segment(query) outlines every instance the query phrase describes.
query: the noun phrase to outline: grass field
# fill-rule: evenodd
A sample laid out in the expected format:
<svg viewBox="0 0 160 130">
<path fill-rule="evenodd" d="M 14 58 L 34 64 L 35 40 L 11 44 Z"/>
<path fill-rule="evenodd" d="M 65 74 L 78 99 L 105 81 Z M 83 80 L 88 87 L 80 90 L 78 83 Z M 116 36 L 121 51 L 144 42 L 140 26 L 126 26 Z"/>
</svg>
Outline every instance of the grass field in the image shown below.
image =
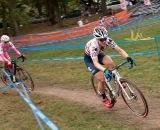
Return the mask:
<svg viewBox="0 0 160 130">
<path fill-rule="evenodd" d="M 137 125 L 130 123 L 128 124 L 129 120 L 122 120 L 115 115 L 111 116 L 112 115 L 112 111 L 103 110 L 99 109 L 98 110 L 93 107 L 89 107 L 83 104 L 67 100 L 54 96 L 37 94 L 33 92 L 31 95 L 33 102 L 62 130 L 134 130 L 139 129 Z M 82 90 L 87 91 L 91 89 L 90 81 L 89 80 L 91 74 L 87 70 L 84 64 L 83 60 L 67 60 L 63 61 L 48 61 L 32 62 L 20 63 L 20 65 L 27 69 L 32 76 L 35 82 L 35 89 L 39 89 L 41 87 L 53 86 L 53 88 L 60 88 L 70 90 Z M 20 97 L 19 95 L 11 90 L 8 95 L 0 94 L 0 125 L 0 130 L 35 130 L 39 129 L 37 124 L 31 111 L 29 108 Z M 120 71 L 121 75 L 128 77 L 137 83 L 140 87 L 143 90 L 147 93 L 160 93 L 160 83 L 159 81 L 160 77 L 159 73 L 160 68 L 158 59 L 157 54 L 152 54 L 150 55 L 137 55 L 131 56 L 136 60 L 137 66 L 133 69 L 129 70 L 125 65 Z M 58 58 L 78 56 L 83 56 L 83 47 L 79 48 L 63 49 L 53 49 L 36 51 L 26 52 L 25 53 L 30 59 L 43 58 L 52 58 L 50 57 Z M 140 41 L 136 42 L 127 42 L 119 45 L 128 52 L 145 52 L 156 51 L 156 49 L 154 41 Z M 144 37 L 151 37 L 160 35 L 159 30 L 160 30 L 160 26 L 155 24 L 156 25 L 148 26 L 141 31 Z M 66 44 L 69 43 L 85 44 L 91 37 L 86 37 L 80 39 L 69 41 L 68 40 Z M 123 40 L 126 38 L 130 37 L 130 32 L 124 35 L 119 37 L 112 37 L 117 41 Z M 117 63 L 121 62 L 124 59 L 121 57 L 113 57 L 113 60 Z M 115 52 L 108 48 L 107 47 L 106 54 L 114 54 Z M 111 32 L 111 36 L 118 33 L 121 31 Z M 129 30 L 137 26 L 137 25 L 126 29 Z M 138 26 L 146 25 L 146 23 L 142 24 Z M 58 44 L 65 44 L 65 43 L 55 43 Z M 122 29 L 122 32 L 127 30 Z M 45 129 L 50 129 L 46 127 Z"/>
</svg>

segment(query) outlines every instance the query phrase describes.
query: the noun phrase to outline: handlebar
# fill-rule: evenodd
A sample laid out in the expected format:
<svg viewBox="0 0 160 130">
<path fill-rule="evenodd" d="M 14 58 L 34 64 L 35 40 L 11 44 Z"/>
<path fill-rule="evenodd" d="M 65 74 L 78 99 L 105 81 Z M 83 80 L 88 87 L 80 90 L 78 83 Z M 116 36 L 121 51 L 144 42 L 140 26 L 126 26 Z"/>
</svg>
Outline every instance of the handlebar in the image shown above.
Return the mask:
<svg viewBox="0 0 160 130">
<path fill-rule="evenodd" d="M 111 69 L 110 70 L 112 71 L 116 69 L 118 69 L 122 66 L 128 63 L 128 62 L 129 61 L 125 60 L 123 61 L 119 64 L 113 67 L 115 68 Z M 130 69 L 130 66 L 129 67 Z"/>
<path fill-rule="evenodd" d="M 20 56 L 18 57 L 11 61 L 13 62 L 11 63 L 16 62 L 20 59 L 21 59 L 23 63 L 24 61 L 24 57 L 22 56 Z"/>
</svg>

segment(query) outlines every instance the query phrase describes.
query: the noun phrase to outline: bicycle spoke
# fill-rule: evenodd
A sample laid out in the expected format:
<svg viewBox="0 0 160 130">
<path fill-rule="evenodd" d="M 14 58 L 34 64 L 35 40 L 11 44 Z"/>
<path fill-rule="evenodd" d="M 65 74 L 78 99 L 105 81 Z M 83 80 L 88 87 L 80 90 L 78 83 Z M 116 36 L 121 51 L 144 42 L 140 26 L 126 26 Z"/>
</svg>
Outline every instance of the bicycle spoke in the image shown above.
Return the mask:
<svg viewBox="0 0 160 130">
<path fill-rule="evenodd" d="M 135 84 L 134 84 L 130 81 L 126 79 L 121 79 L 121 83 L 124 89 L 124 91 L 122 88 L 122 97 L 123 99 L 127 105 L 137 116 L 142 117 L 146 117 L 148 113 L 148 106 L 145 98 L 144 97 L 144 96 L 141 91 L 137 88 Z"/>
<path fill-rule="evenodd" d="M 18 79 L 23 80 L 21 81 L 25 83 L 23 84 L 25 84 L 28 91 L 33 91 L 34 87 L 34 85 L 33 81 L 31 77 L 27 71 L 21 68 L 18 68 L 17 71 L 17 75 L 16 75 Z"/>
</svg>

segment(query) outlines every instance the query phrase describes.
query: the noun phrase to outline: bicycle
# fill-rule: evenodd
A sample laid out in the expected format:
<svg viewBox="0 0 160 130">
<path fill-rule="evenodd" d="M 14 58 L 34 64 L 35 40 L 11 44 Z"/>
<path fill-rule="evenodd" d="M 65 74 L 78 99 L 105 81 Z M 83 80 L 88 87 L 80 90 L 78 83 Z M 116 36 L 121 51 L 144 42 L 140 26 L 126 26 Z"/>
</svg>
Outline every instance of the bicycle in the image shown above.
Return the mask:
<svg viewBox="0 0 160 130">
<path fill-rule="evenodd" d="M 123 100 L 131 111 L 137 116 L 140 117 L 144 118 L 145 117 L 148 115 L 148 105 L 146 100 L 143 94 L 140 89 L 136 86 L 136 84 L 132 82 L 132 81 L 127 78 L 125 78 L 121 77 L 118 71 L 119 68 L 125 64 L 129 63 L 127 62 L 129 61 L 123 61 L 123 62 L 117 65 L 112 69 L 111 68 L 112 74 L 112 79 L 109 83 L 105 77 L 105 93 L 107 97 L 110 101 L 111 102 L 111 106 L 110 108 L 114 107 L 114 106 L 116 102 L 118 97 L 121 95 L 121 96 Z M 98 97 L 101 97 L 101 95 L 99 91 L 98 92 L 98 87 L 95 85 L 98 85 L 96 80 L 92 74 L 91 79 L 92 86 L 95 92 Z"/>
<path fill-rule="evenodd" d="M 34 83 L 30 75 L 27 70 L 26 70 L 18 65 L 17 63 L 20 58 L 22 59 L 22 62 L 24 62 L 24 58 L 23 57 L 19 57 L 11 61 L 11 63 L 12 69 L 7 69 L 9 70 L 5 72 L 7 72 L 9 76 L 8 76 L 2 71 L 1 77 L 0 77 L 2 81 L 5 85 L 7 85 L 11 83 L 19 82 L 23 82 L 25 85 L 28 91 L 33 91 L 34 89 Z M 2 66 L 1 68 L 3 68 Z"/>
</svg>

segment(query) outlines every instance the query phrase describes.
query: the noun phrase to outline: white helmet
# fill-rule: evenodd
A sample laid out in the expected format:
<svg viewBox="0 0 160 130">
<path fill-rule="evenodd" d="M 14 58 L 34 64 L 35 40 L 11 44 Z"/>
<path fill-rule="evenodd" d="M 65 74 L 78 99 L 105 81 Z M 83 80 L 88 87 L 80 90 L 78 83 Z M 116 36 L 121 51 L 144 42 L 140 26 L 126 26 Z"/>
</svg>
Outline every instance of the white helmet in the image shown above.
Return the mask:
<svg viewBox="0 0 160 130">
<path fill-rule="evenodd" d="M 103 39 L 108 37 L 108 31 L 104 28 L 106 27 L 100 26 L 98 26 L 94 28 L 93 35 L 94 37 L 99 39 Z"/>
<path fill-rule="evenodd" d="M 2 35 L 1 37 L 1 41 L 2 41 L 6 42 L 10 40 L 9 36 L 5 35 Z"/>
</svg>

